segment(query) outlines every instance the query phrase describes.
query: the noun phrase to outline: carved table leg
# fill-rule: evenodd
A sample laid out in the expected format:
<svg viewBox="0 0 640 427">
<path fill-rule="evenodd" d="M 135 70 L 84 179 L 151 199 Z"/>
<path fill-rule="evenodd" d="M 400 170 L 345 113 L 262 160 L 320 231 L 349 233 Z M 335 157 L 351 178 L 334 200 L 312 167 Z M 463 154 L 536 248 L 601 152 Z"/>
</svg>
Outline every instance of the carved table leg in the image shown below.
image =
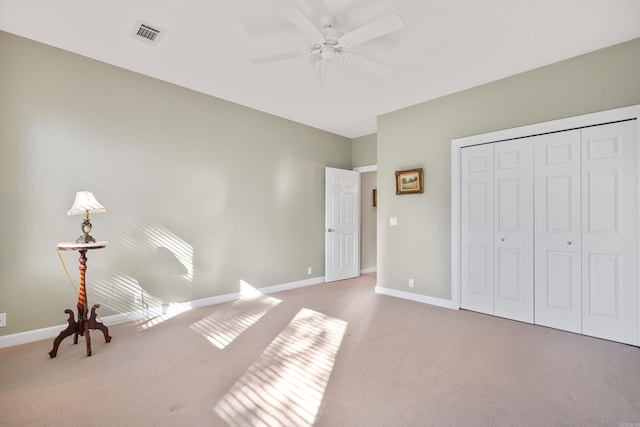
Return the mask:
<svg viewBox="0 0 640 427">
<path fill-rule="evenodd" d="M 97 329 L 102 331 L 106 343 L 110 342 L 112 338 L 108 332 L 108 328 L 102 323 L 97 320 L 96 309 L 100 307 L 100 304 L 96 304 L 92 306 L 91 313 L 87 321 L 87 330 L 92 329 Z"/>
<path fill-rule="evenodd" d="M 85 315 L 84 310 L 79 307 L 77 308 L 78 316 L 77 327 L 74 335 L 74 339 L 73 341 L 74 345 L 78 343 L 78 335 L 83 336 L 84 334 L 84 317 Z"/>
<path fill-rule="evenodd" d="M 84 331 L 84 335 L 86 343 L 86 350 L 87 356 L 91 356 L 92 352 L 91 345 L 91 339 L 89 329 L 89 322 L 85 321 L 84 326 L 85 330 Z M 84 313 L 85 318 L 87 317 L 88 311 L 86 307 L 85 306 Z"/>
<path fill-rule="evenodd" d="M 54 341 L 53 349 L 49 352 L 50 358 L 55 358 L 60 344 L 65 338 L 71 335 L 75 334 L 76 336 L 74 344 L 77 343 L 78 323 L 75 321 L 73 311 L 68 309 L 64 310 L 68 315 L 68 324 L 67 328 L 60 332 Z"/>
</svg>

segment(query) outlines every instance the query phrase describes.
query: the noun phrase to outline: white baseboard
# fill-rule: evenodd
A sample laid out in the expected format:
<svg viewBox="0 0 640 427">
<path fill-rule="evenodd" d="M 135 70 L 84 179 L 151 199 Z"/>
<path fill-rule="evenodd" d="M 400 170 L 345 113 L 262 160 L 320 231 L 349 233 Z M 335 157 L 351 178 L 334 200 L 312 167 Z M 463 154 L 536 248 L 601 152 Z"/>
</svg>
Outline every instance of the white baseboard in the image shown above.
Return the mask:
<svg viewBox="0 0 640 427">
<path fill-rule="evenodd" d="M 361 274 L 365 274 L 377 272 L 377 267 L 371 267 L 369 268 L 361 269 Z"/>
<path fill-rule="evenodd" d="M 52 338 L 56 337 L 60 332 L 66 328 L 68 324 L 63 324 L 4 336 L 0 336 L 0 348 L 4 348 Z M 171 309 L 171 304 L 163 308 L 152 309 L 145 315 L 142 309 L 131 312 L 101 317 L 100 320 L 107 326 L 133 321 L 137 321 L 147 319 L 151 316 L 157 316 L 162 314 L 167 308 Z M 183 311 L 237 300 L 241 297 L 239 293 L 231 293 L 218 296 L 204 298 L 182 303 L 175 303 Z M 275 285 L 268 286 L 257 289 L 263 294 L 268 294 L 308 286 L 325 283 L 325 276 L 315 278 Z"/>
<path fill-rule="evenodd" d="M 387 288 L 377 285 L 375 288 L 375 293 L 400 298 L 441 307 L 445 308 L 454 309 L 459 309 L 454 306 L 451 300 L 444 299 L 426 296 L 409 292 L 403 291 Z"/>
<path fill-rule="evenodd" d="M 275 285 L 259 288 L 258 290 L 265 294 L 267 294 L 289 290 L 304 287 L 318 284 L 325 283 L 325 276 L 321 276 L 315 278 L 307 279 L 299 281 L 286 283 L 285 284 Z"/>
</svg>

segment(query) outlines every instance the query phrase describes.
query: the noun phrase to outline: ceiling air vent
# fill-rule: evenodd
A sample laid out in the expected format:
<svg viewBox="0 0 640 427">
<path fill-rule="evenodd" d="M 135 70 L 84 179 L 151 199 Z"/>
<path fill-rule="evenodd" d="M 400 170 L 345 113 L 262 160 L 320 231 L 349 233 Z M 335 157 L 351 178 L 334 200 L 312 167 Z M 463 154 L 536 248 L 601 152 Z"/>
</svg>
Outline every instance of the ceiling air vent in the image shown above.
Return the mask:
<svg viewBox="0 0 640 427">
<path fill-rule="evenodd" d="M 156 44 L 159 39 L 164 33 L 165 31 L 157 27 L 143 21 L 139 20 L 136 24 L 132 33 L 132 36 L 138 39 L 154 45 Z"/>
</svg>

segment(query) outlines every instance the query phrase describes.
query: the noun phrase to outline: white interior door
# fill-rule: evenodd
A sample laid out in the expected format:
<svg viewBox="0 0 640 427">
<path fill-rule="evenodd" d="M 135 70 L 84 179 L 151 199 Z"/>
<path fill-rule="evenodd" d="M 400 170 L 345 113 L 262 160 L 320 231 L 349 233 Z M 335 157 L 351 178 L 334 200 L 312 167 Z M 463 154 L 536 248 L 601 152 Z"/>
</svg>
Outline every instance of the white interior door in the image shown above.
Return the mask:
<svg viewBox="0 0 640 427">
<path fill-rule="evenodd" d="M 489 314 L 494 314 L 494 164 L 494 144 L 477 145 L 461 149 L 461 289 L 460 300 L 462 308 Z"/>
<path fill-rule="evenodd" d="M 329 282 L 360 276 L 359 247 L 359 211 L 360 197 L 359 192 L 360 176 L 358 172 L 332 168 L 326 168 L 325 185 L 325 281 Z"/>
<path fill-rule="evenodd" d="M 494 314 L 501 317 L 532 323 L 534 319 L 533 272 L 534 267 L 533 224 L 533 147 L 531 138 L 494 143 L 495 205 L 494 302 Z"/>
<path fill-rule="evenodd" d="M 573 130 L 534 137 L 534 161 L 536 166 L 535 183 L 535 323 L 542 325 L 578 333 L 582 331 L 581 306 L 581 167 L 580 130 Z"/>
<path fill-rule="evenodd" d="M 583 219 L 582 230 L 583 235 L 582 254 L 582 317 L 584 334 L 628 343 L 636 343 L 638 335 L 638 324 L 637 223 L 638 219 L 637 198 L 637 121 L 622 122 L 582 129 L 582 215 Z"/>
</svg>

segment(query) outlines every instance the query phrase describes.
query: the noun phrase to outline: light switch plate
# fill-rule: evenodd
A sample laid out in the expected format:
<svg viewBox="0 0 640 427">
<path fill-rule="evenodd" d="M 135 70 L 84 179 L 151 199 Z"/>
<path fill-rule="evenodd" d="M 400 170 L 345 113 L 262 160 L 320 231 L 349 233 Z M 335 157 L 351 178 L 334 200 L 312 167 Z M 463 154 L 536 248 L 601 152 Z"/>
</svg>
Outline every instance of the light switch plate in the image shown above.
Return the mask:
<svg viewBox="0 0 640 427">
<path fill-rule="evenodd" d="M 0 327 L 6 327 L 6 313 L 0 313 Z"/>
<path fill-rule="evenodd" d="M 390 217 L 389 220 L 389 225 L 392 226 L 397 226 L 397 217 Z"/>
</svg>

